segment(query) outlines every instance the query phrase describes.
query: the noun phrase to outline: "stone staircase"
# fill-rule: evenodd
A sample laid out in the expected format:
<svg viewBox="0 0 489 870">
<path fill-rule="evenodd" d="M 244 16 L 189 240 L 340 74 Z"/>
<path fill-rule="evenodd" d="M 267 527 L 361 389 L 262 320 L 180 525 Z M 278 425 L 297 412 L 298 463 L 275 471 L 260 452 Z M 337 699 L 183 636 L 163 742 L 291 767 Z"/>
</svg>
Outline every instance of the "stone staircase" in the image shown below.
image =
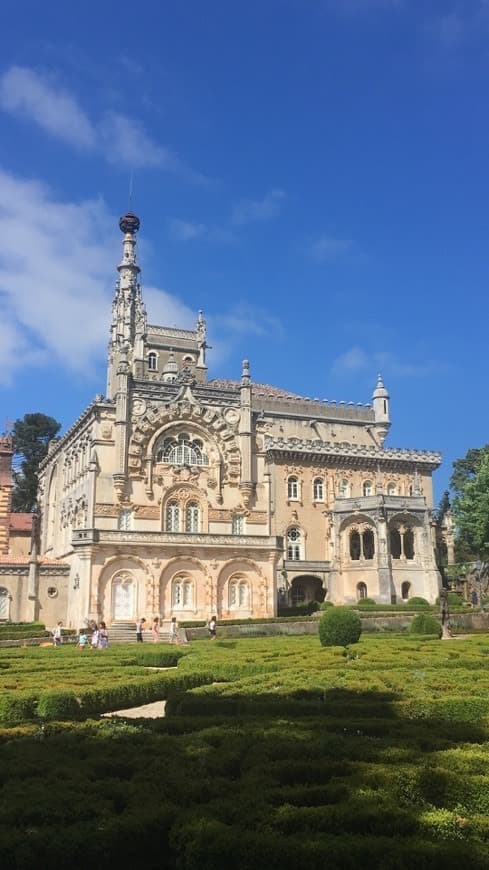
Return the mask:
<svg viewBox="0 0 489 870">
<path fill-rule="evenodd" d="M 119 622 L 111 625 L 108 629 L 109 637 L 109 643 L 136 643 L 136 622 Z M 164 623 L 160 631 L 160 642 L 169 642 L 170 637 L 169 632 L 169 625 Z M 153 637 L 151 629 L 143 631 L 143 642 L 152 643 Z"/>
</svg>

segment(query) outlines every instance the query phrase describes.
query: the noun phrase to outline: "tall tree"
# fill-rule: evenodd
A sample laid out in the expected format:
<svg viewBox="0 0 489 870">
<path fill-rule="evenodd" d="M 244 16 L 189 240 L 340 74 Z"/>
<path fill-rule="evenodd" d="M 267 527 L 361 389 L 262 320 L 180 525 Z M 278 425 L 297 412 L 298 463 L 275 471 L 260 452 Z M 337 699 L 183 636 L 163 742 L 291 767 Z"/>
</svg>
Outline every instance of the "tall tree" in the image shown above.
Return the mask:
<svg viewBox="0 0 489 870">
<path fill-rule="evenodd" d="M 38 472 L 40 463 L 47 454 L 49 441 L 56 436 L 61 427 L 60 423 L 53 418 L 40 413 L 28 414 L 14 422 L 13 435 L 15 458 L 14 469 L 14 487 L 12 499 L 12 507 L 13 511 L 27 512 L 31 511 L 36 503 L 38 484 Z"/>
<path fill-rule="evenodd" d="M 469 449 L 463 458 L 455 460 L 453 464 L 453 471 L 450 480 L 450 487 L 455 497 L 460 497 L 467 481 L 473 478 L 479 467 L 481 460 L 484 455 L 489 455 L 489 444 L 479 448 L 473 448 Z"/>
<path fill-rule="evenodd" d="M 489 574 L 489 452 L 484 447 L 477 461 L 477 468 L 474 474 L 468 476 L 453 504 L 454 515 L 458 531 L 458 536 L 462 545 L 471 556 L 474 563 L 473 567 L 474 577 L 478 587 L 479 597 L 487 594 L 487 590 Z"/>
<path fill-rule="evenodd" d="M 447 512 L 451 509 L 451 504 L 450 500 L 449 491 L 445 490 L 436 511 L 436 522 L 440 527 Z"/>
</svg>

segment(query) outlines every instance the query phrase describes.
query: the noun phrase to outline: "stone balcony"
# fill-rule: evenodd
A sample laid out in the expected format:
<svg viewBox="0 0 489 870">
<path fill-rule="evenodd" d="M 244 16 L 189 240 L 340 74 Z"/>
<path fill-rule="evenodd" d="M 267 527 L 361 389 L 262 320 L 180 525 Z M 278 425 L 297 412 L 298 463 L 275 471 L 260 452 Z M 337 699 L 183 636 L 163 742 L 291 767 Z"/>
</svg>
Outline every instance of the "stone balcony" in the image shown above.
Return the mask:
<svg viewBox="0 0 489 870">
<path fill-rule="evenodd" d="M 314 561 L 308 560 L 291 560 L 285 559 L 283 563 L 283 570 L 288 572 L 292 571 L 296 573 L 300 572 L 305 574 L 321 572 L 323 573 L 331 571 L 331 562 L 318 560 Z"/>
<path fill-rule="evenodd" d="M 383 495 L 374 495 L 372 496 L 359 496 L 346 498 L 340 497 L 336 497 L 334 505 L 334 511 L 340 513 L 353 513 L 361 511 L 370 511 L 380 509 L 384 509 L 390 512 L 414 512 L 425 511 L 427 507 L 426 501 L 424 496 L 405 496 Z"/>
<path fill-rule="evenodd" d="M 250 549 L 271 551 L 276 550 L 283 551 L 283 539 L 277 536 L 201 534 L 134 531 L 87 529 L 73 531 L 72 542 L 74 549 L 89 545 L 107 545 L 128 546 L 132 548 L 150 545 L 204 548 L 211 550 L 216 549 L 243 550 Z"/>
</svg>

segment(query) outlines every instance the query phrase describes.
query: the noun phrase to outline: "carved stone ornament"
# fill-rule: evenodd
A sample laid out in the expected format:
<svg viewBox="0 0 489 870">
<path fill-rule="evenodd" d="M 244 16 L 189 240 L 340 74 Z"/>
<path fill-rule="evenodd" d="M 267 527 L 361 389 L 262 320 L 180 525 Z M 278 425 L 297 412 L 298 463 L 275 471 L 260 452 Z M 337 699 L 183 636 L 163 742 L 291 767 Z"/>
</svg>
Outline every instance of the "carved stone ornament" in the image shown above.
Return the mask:
<svg viewBox="0 0 489 870">
<path fill-rule="evenodd" d="M 239 422 L 240 418 L 240 414 L 238 410 L 234 408 L 227 408 L 223 413 L 223 415 L 228 424 L 233 427 L 236 427 Z"/>
<path fill-rule="evenodd" d="M 103 439 L 107 440 L 111 439 L 112 435 L 112 425 L 108 422 L 103 422 L 101 425 L 101 435 Z"/>
<path fill-rule="evenodd" d="M 144 399 L 140 398 L 134 398 L 132 405 L 132 414 L 137 417 L 141 416 L 145 413 L 146 409 L 146 403 Z"/>
</svg>

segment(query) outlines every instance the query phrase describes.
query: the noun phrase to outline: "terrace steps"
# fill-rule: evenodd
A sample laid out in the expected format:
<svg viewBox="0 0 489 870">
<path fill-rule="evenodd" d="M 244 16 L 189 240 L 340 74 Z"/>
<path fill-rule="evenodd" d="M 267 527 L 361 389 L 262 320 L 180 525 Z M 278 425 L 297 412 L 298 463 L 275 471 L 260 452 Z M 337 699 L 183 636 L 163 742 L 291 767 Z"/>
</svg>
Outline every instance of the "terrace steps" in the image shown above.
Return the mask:
<svg viewBox="0 0 489 870">
<path fill-rule="evenodd" d="M 136 643 L 136 622 L 119 622 L 109 626 L 109 639 L 110 643 Z M 160 642 L 169 642 L 170 637 L 169 630 L 165 630 L 167 625 L 163 625 L 163 630 L 160 629 Z M 153 643 L 152 631 L 148 629 L 143 632 L 143 642 Z"/>
</svg>

